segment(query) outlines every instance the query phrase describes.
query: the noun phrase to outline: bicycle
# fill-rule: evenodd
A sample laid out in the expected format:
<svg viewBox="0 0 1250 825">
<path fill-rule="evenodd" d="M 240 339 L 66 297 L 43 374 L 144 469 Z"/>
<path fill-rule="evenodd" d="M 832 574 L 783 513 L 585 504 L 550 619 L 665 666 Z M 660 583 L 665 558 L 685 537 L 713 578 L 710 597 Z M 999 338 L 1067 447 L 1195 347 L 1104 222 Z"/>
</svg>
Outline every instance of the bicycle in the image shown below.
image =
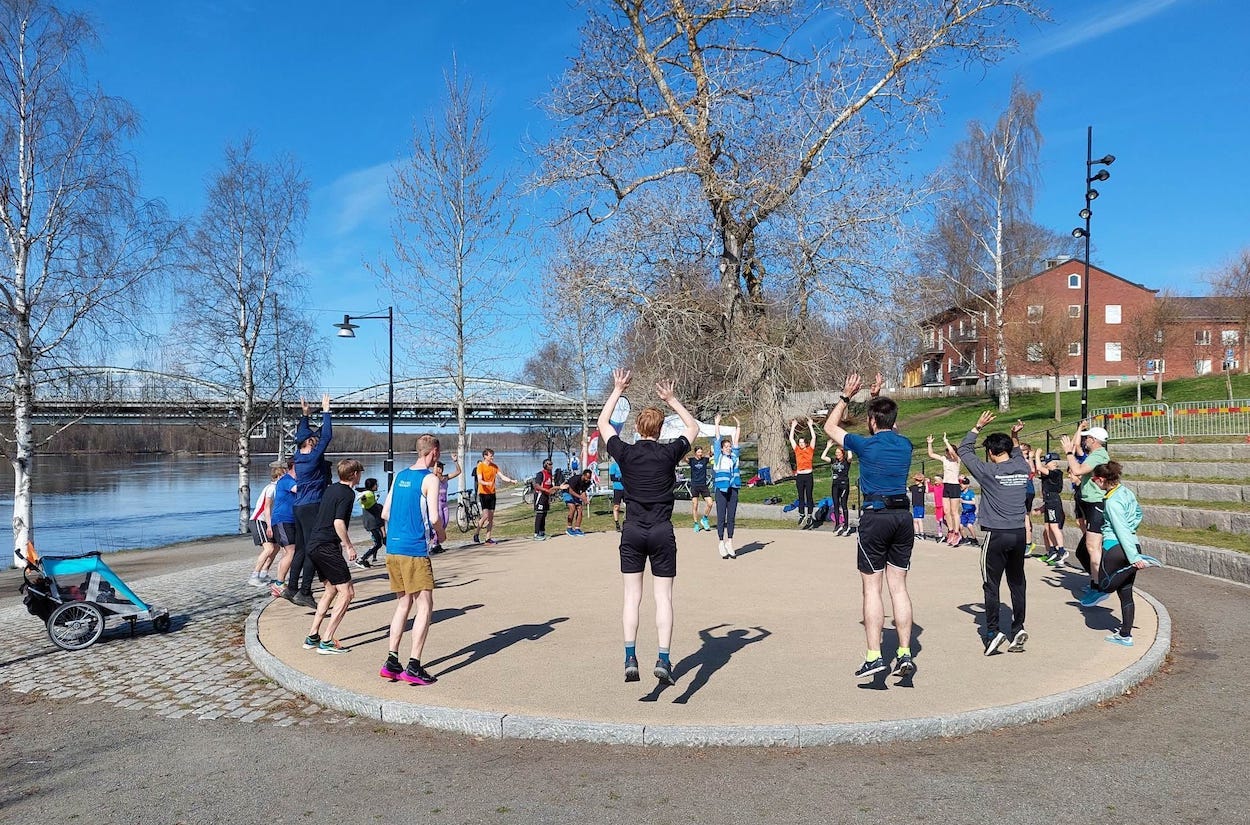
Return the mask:
<svg viewBox="0 0 1250 825">
<path fill-rule="evenodd" d="M 690 500 L 693 496 L 688 478 L 677 472 L 675 481 L 674 492 L 675 498 L 683 500 Z"/>
<path fill-rule="evenodd" d="M 480 503 L 475 495 L 462 491 L 458 496 L 457 502 L 456 523 L 459 530 L 463 533 L 468 532 L 470 528 L 476 528 L 481 515 Z"/>
<path fill-rule="evenodd" d="M 536 493 L 533 479 L 527 479 L 521 493 L 522 502 L 527 505 L 531 505 L 534 503 Z"/>
</svg>

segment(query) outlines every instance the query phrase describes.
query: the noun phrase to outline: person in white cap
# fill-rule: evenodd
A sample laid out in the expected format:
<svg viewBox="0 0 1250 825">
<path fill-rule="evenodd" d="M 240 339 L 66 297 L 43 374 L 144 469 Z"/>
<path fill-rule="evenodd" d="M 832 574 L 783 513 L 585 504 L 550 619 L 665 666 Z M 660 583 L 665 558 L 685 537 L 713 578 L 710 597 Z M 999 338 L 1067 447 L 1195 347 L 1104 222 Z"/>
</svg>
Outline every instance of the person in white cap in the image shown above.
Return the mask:
<svg viewBox="0 0 1250 825">
<path fill-rule="evenodd" d="M 1102 551 L 1102 537 L 1104 522 L 1104 507 L 1105 491 L 1093 482 L 1093 468 L 1111 461 L 1106 447 L 1109 436 L 1106 428 L 1090 426 L 1091 422 L 1087 419 L 1081 421 L 1075 439 L 1063 435 L 1062 440 L 1068 464 L 1069 473 L 1080 485 L 1079 515 L 1083 518 L 1084 542 L 1090 558 L 1091 589 L 1099 579 Z M 1075 449 L 1078 444 L 1085 455 L 1083 461 L 1078 462 L 1075 456 Z"/>
</svg>

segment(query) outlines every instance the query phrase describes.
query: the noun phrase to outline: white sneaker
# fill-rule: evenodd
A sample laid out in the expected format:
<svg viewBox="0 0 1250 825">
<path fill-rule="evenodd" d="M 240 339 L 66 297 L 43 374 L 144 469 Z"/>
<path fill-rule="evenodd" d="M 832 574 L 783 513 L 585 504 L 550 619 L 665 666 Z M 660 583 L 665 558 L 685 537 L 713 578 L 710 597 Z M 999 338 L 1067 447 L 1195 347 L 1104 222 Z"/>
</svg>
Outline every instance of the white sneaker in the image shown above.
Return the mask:
<svg viewBox="0 0 1250 825">
<path fill-rule="evenodd" d="M 737 555 L 732 546 L 732 541 L 727 539 L 725 542 L 725 549 L 727 554 L 726 558 L 732 559 L 736 559 Z"/>
<path fill-rule="evenodd" d="M 718 541 L 718 548 L 721 559 L 728 559 L 730 556 L 724 540 Z"/>
<path fill-rule="evenodd" d="M 267 583 L 261 580 L 259 573 L 253 572 L 248 576 L 247 584 L 254 587 L 261 587 Z"/>
</svg>

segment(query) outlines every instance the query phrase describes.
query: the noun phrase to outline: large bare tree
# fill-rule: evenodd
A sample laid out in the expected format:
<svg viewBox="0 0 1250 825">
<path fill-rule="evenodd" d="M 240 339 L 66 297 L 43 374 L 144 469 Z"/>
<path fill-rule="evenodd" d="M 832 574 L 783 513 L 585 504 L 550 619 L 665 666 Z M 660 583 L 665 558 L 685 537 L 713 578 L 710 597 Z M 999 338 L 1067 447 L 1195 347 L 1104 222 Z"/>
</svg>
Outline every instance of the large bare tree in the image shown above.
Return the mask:
<svg viewBox="0 0 1250 825">
<path fill-rule="evenodd" d="M 1072 317 L 1059 306 L 1046 306 L 1043 298 L 1026 295 L 1016 296 L 1014 304 L 1018 306 L 1042 306 L 1042 315 L 1014 320 L 1006 325 L 1004 335 L 1009 353 L 1019 366 L 1015 373 L 1045 375 L 1054 381 L 1054 421 L 1063 422 L 1061 399 L 1063 374 L 1071 372 L 1072 359 L 1080 355 L 1072 351 L 1072 344 L 1081 340 L 1082 327 L 1080 319 Z"/>
<path fill-rule="evenodd" d="M 507 345 L 506 320 L 511 314 L 508 295 L 517 277 L 513 263 L 516 223 L 512 178 L 494 161 L 488 133 L 489 106 L 483 93 L 454 66 L 444 77 L 444 98 L 440 112 L 427 117 L 414 131 L 411 155 L 397 166 L 389 188 L 397 214 L 393 224 L 394 262 L 382 264 L 385 281 L 405 309 L 399 316 L 409 332 L 410 358 L 449 375 L 457 393 L 457 460 L 464 462 L 467 438 L 466 381 L 469 364 L 479 368 Z"/>
<path fill-rule="evenodd" d="M 308 184 L 294 158 L 282 155 L 268 162 L 258 157 L 252 136 L 226 147 L 222 167 L 208 185 L 205 207 L 190 236 L 187 258 L 179 284 L 183 319 L 174 333 L 189 370 L 229 387 L 234 394 L 235 420 L 229 434 L 235 442 L 238 461 L 238 508 L 240 532 L 247 532 L 251 500 L 250 482 L 251 442 L 264 424 L 275 416 L 284 390 L 289 391 L 315 359 L 315 349 L 307 345 L 311 327 L 298 308 L 303 303 L 295 260 L 308 208 Z"/>
<path fill-rule="evenodd" d="M 1040 94 L 1027 92 L 1019 79 L 1015 80 L 1008 105 L 991 129 L 976 121 L 969 124 L 969 136 L 955 147 L 948 171 L 953 187 L 943 206 L 945 220 L 963 240 L 969 256 L 964 267 L 945 274 L 964 287 L 961 305 L 978 309 L 986 313 L 994 335 L 995 368 L 999 411 L 1007 411 L 1010 406 L 1009 358 L 1005 310 L 1012 283 L 1027 275 L 1039 262 L 1026 242 L 1030 235 L 1012 229 L 1027 226 L 1035 195 L 1042 135 L 1036 119 Z"/>
<path fill-rule="evenodd" d="M 947 63 L 991 63 L 1013 45 L 1006 28 L 1019 19 L 1043 15 L 1029 0 L 844 0 L 816 5 L 795 0 L 613 0 L 588 4 L 580 52 L 548 100 L 561 130 L 542 151 L 545 183 L 567 185 L 590 221 L 603 221 L 632 205 L 645 190 L 665 187 L 701 201 L 707 248 L 715 258 L 717 318 L 735 386 L 751 390 L 751 404 L 760 427 L 760 463 L 780 466 L 787 454 L 783 432 L 767 422 L 781 421 L 787 349 L 774 338 L 774 308 L 799 304 L 797 285 L 774 287 L 767 236 L 789 203 L 806 187 L 836 198 L 849 192 L 841 186 L 882 181 L 910 136 L 934 110 L 940 68 Z M 878 199 L 867 199 L 872 214 L 885 211 Z"/>
<path fill-rule="evenodd" d="M 1246 374 L 1250 373 L 1250 247 L 1246 247 L 1236 258 L 1220 268 L 1210 280 L 1214 294 L 1222 297 L 1231 317 L 1239 323 L 1239 346 L 1233 346 L 1238 352 L 1242 373 Z"/>
<path fill-rule="evenodd" d="M 0 257 L 0 299 L 8 317 L 0 333 L 13 412 L 12 429 L 4 434 L 4 451 L 16 475 L 12 527 L 15 552 L 24 550 L 32 532 L 31 461 L 38 447 L 31 422 L 43 369 L 66 365 L 67 354 L 103 325 L 124 323 L 123 314 L 141 313 L 142 303 L 135 298 L 150 273 L 163 266 L 177 232 L 159 204 L 143 200 L 125 143 L 137 130 L 137 117 L 125 101 L 106 95 L 89 81 L 83 54 L 95 38 L 87 18 L 35 0 L 0 1 L 0 218 L 4 242 Z"/>
</svg>

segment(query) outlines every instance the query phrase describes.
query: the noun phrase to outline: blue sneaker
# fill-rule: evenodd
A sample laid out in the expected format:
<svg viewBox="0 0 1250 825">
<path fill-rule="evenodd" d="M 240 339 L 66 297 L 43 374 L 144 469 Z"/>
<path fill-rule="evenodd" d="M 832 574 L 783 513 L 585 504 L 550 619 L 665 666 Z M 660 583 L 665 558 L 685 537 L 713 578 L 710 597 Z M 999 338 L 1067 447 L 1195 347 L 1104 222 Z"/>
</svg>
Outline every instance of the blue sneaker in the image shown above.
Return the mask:
<svg viewBox="0 0 1250 825">
<path fill-rule="evenodd" d="M 573 528 L 569 527 L 566 530 L 566 535 L 571 536 L 576 536 L 577 534 Z"/>
<path fill-rule="evenodd" d="M 696 521 L 693 525 L 693 531 L 696 533 L 703 529 L 702 525 Z"/>
<path fill-rule="evenodd" d="M 1126 647 L 1131 647 L 1135 644 L 1131 636 L 1128 637 L 1122 636 L 1118 633 L 1114 633 L 1105 637 L 1105 641 L 1114 644 Z"/>
<path fill-rule="evenodd" d="M 1111 597 L 1111 593 L 1096 590 L 1091 587 L 1086 589 L 1079 598 L 1080 605 L 1086 607 L 1092 607 Z"/>
<path fill-rule="evenodd" d="M 704 531 L 709 531 L 712 529 L 707 516 L 705 516 L 700 519 L 700 525 Z"/>
</svg>

